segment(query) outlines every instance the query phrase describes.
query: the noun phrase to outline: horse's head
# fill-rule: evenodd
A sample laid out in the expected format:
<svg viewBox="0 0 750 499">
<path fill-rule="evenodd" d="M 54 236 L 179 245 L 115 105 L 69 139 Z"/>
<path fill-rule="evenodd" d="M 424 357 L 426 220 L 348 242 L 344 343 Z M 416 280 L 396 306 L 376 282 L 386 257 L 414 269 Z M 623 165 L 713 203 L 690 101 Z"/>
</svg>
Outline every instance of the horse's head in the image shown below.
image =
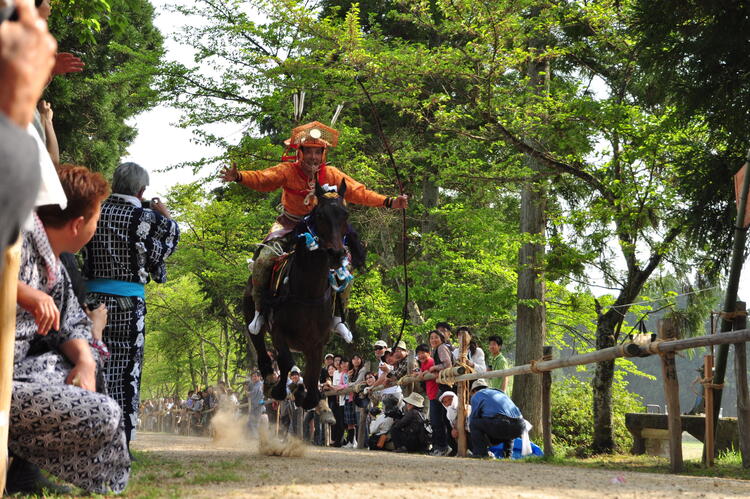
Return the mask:
<svg viewBox="0 0 750 499">
<path fill-rule="evenodd" d="M 315 223 L 320 247 L 328 253 L 332 266 L 338 266 L 346 252 L 343 241 L 344 236 L 347 230 L 348 212 L 344 198 L 346 190 L 346 183 L 343 179 L 337 191 L 326 191 L 316 183 L 315 192 L 317 199 L 317 206 L 315 210 Z"/>
</svg>

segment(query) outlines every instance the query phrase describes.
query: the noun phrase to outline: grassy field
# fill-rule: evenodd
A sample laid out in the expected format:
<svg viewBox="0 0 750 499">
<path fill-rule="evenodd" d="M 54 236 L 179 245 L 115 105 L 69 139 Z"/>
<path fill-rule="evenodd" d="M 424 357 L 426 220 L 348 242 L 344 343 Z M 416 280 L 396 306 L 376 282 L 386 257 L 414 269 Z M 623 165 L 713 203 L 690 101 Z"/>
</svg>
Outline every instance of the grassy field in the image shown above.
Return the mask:
<svg viewBox="0 0 750 499">
<path fill-rule="evenodd" d="M 547 457 L 530 460 L 536 462 L 558 465 L 611 470 L 657 473 L 669 473 L 669 459 L 666 457 L 643 455 L 638 456 L 629 454 L 608 455 L 594 456 L 589 458 Z M 683 436 L 683 456 L 685 468 L 683 475 L 708 477 L 731 478 L 745 480 L 750 480 L 750 469 L 742 468 L 741 456 L 738 451 L 721 453 L 715 461 L 715 466 L 707 469 L 702 463 L 703 444 L 685 432 Z"/>
<path fill-rule="evenodd" d="M 139 439 L 129 485 L 121 498 L 236 497 L 316 497 L 336 495 L 341 492 L 341 484 L 348 482 L 359 497 L 380 497 L 385 486 L 390 497 L 429 498 L 436 487 L 442 487 L 445 497 L 496 497 L 499 489 L 508 497 L 526 497 L 531 494 L 579 499 L 607 495 L 615 486 L 621 496 L 660 497 L 683 491 L 690 497 L 750 497 L 750 470 L 742 469 L 739 453 L 722 454 L 714 468 L 706 469 L 700 463 L 701 443 L 688 441 L 685 445 L 686 469 L 682 476 L 667 480 L 647 474 L 637 479 L 632 472 L 669 474 L 669 463 L 665 457 L 623 455 L 601 456 L 584 459 L 550 457 L 513 462 L 448 458 L 337 449 L 309 448 L 304 458 L 285 458 L 261 456 L 252 446 L 234 443 L 227 446 L 216 446 L 210 439 L 145 433 Z M 541 491 L 538 484 L 529 482 L 528 478 L 535 468 L 548 479 L 549 487 Z M 622 483 L 611 485 L 617 477 L 622 477 Z"/>
</svg>

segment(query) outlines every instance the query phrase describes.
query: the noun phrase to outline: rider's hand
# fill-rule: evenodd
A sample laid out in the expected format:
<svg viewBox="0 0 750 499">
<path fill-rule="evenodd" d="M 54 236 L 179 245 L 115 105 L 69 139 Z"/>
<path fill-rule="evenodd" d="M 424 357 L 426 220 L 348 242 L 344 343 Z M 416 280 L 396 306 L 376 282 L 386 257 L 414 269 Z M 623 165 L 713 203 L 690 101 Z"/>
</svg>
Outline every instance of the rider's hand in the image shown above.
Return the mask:
<svg viewBox="0 0 750 499">
<path fill-rule="evenodd" d="M 60 313 L 52 297 L 42 291 L 36 289 L 23 282 L 19 282 L 17 289 L 18 293 L 17 298 L 17 303 L 34 316 L 38 329 L 37 333 L 40 335 L 46 335 L 51 328 L 59 331 L 60 325 Z"/>
<path fill-rule="evenodd" d="M 231 167 L 223 169 L 220 173 L 219 178 L 224 182 L 235 182 L 240 179 L 240 175 L 235 163 L 232 163 Z"/>
<path fill-rule="evenodd" d="M 391 207 L 394 209 L 406 209 L 408 206 L 408 196 L 402 194 L 395 198 L 393 198 L 393 201 Z"/>
</svg>

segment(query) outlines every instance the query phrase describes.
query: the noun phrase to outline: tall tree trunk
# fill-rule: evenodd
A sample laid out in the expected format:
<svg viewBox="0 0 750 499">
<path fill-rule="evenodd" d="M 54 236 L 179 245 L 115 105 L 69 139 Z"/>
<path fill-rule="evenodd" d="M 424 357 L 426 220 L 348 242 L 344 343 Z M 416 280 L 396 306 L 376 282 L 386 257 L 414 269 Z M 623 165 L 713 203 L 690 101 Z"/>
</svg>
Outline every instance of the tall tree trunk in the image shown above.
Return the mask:
<svg viewBox="0 0 750 499">
<path fill-rule="evenodd" d="M 190 353 L 188 353 L 188 360 L 189 370 L 191 381 L 191 385 L 190 390 L 194 389 L 197 385 L 196 372 L 193 361 L 193 355 Z"/>
<path fill-rule="evenodd" d="M 544 344 L 546 335 L 545 290 L 543 267 L 545 248 L 545 227 L 546 189 L 542 182 L 536 184 L 528 183 L 524 186 L 521 195 L 520 231 L 523 236 L 532 240 L 523 244 L 519 252 L 519 269 L 517 295 L 518 303 L 517 312 L 516 345 L 515 359 L 517 365 L 525 364 L 542 358 Z M 524 416 L 533 426 L 532 435 L 536 438 L 541 435 L 541 401 L 542 383 L 541 376 L 534 374 L 515 376 L 512 397 Z M 531 60 L 527 72 L 536 93 L 541 94 L 545 91 L 550 65 L 545 61 Z M 535 172 L 544 171 L 544 166 L 529 156 L 526 162 L 529 168 Z"/>
<path fill-rule="evenodd" d="M 205 350 L 203 342 L 201 342 L 200 347 L 201 368 L 202 384 L 204 388 L 208 386 L 208 369 L 206 357 Z"/>
<path fill-rule="evenodd" d="M 593 416 L 594 420 L 593 449 L 594 453 L 611 453 L 614 449 L 614 443 L 612 423 L 612 388 L 614 377 L 615 360 L 610 360 L 597 363 L 594 377 L 592 381 L 593 393 Z M 598 350 L 614 346 L 616 342 L 615 335 L 615 328 L 619 319 L 611 308 L 606 314 L 600 315 L 597 323 L 596 346 Z"/>
<path fill-rule="evenodd" d="M 222 325 L 224 341 L 223 373 L 219 379 L 227 383 L 229 375 L 229 362 L 231 354 L 231 344 L 229 336 L 229 329 L 228 324 L 224 322 Z"/>
<path fill-rule="evenodd" d="M 437 172 L 431 168 L 429 172 L 425 172 L 425 176 L 422 187 L 422 200 L 425 212 L 422 218 L 422 232 L 424 233 L 433 232 L 436 225 L 435 215 L 430 211 L 437 206 L 439 198 L 439 189 L 432 176 L 437 176 Z"/>
</svg>

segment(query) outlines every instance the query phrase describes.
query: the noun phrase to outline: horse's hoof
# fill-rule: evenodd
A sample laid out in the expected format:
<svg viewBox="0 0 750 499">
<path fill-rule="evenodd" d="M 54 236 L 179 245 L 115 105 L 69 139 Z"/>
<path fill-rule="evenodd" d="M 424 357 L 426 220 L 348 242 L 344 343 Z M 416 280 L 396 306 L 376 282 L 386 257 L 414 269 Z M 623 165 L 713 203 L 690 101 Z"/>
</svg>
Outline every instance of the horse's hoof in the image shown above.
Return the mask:
<svg viewBox="0 0 750 499">
<path fill-rule="evenodd" d="M 320 415 L 321 422 L 324 424 L 331 425 L 335 425 L 336 421 L 332 411 L 328 410 L 330 411 L 322 412 Z"/>
</svg>

